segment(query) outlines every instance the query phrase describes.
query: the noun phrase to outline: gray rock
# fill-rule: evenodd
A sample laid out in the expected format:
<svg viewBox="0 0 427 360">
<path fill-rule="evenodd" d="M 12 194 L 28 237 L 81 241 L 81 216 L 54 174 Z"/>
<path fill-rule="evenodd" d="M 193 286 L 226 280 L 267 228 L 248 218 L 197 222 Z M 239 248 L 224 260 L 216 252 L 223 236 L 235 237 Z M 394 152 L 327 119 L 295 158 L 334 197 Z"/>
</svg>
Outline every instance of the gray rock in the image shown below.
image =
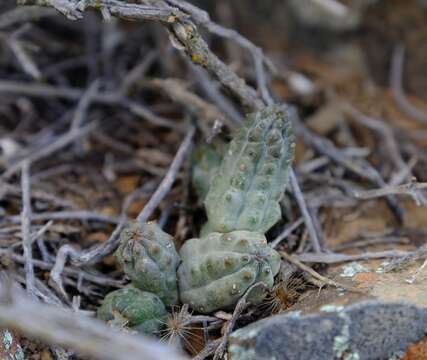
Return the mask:
<svg viewBox="0 0 427 360">
<path fill-rule="evenodd" d="M 387 303 L 368 301 L 344 308 L 336 307 L 326 307 L 319 314 L 301 316 L 296 313 L 283 314 L 264 319 L 236 331 L 230 336 L 229 355 L 232 360 L 272 359 L 279 360 L 329 360 L 333 359 L 362 360 L 387 359 L 395 355 L 402 354 L 409 345 L 420 340 L 427 331 L 427 310 L 405 303 Z"/>
</svg>

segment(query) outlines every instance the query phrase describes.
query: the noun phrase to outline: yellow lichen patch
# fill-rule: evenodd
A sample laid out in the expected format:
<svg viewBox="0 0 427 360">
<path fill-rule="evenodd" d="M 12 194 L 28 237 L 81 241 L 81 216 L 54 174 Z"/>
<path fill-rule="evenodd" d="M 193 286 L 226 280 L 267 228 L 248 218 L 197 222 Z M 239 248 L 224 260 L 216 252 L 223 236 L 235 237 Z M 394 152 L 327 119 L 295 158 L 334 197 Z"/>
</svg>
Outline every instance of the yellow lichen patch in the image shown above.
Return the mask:
<svg viewBox="0 0 427 360">
<path fill-rule="evenodd" d="M 200 56 L 197 54 L 192 54 L 191 58 L 193 62 L 198 64 L 205 65 L 207 64 L 207 62 L 205 58 Z"/>
</svg>

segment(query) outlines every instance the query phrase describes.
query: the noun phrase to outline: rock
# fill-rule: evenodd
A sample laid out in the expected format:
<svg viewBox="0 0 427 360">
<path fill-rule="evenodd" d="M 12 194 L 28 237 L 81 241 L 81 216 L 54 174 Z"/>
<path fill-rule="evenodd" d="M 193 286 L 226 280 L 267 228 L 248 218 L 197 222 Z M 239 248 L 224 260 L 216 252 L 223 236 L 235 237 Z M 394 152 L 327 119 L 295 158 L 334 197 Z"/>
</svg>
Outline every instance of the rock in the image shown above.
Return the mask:
<svg viewBox="0 0 427 360">
<path fill-rule="evenodd" d="M 23 350 L 20 344 L 20 340 L 18 335 L 14 332 L 7 329 L 0 329 L 1 342 L 0 345 L 0 359 L 9 360 L 25 360 L 25 355 Z"/>
<path fill-rule="evenodd" d="M 394 355 L 402 357 L 407 349 L 409 355 L 415 351 L 414 344 L 422 339 L 427 329 L 427 293 L 426 289 L 427 273 L 419 271 L 423 261 L 414 262 L 393 272 L 384 272 L 388 262 L 380 260 L 370 260 L 330 265 L 325 275 L 335 281 L 352 288 L 360 289 L 360 293 L 329 287 L 320 291 L 316 289 L 305 293 L 287 313 L 265 319 L 238 330 L 231 335 L 229 350 L 231 359 L 302 359 L 322 360 L 338 358 L 349 360 L 387 359 Z"/>
<path fill-rule="evenodd" d="M 375 301 L 367 301 L 346 307 L 324 306 L 318 314 L 301 315 L 298 311 L 279 315 L 264 319 L 236 331 L 230 336 L 229 355 L 232 360 L 270 359 L 327 360 L 333 359 L 360 360 L 386 359 L 395 356 L 402 356 L 409 345 L 419 341 L 424 335 L 427 329 L 427 310 L 407 303 L 386 303 Z"/>
</svg>

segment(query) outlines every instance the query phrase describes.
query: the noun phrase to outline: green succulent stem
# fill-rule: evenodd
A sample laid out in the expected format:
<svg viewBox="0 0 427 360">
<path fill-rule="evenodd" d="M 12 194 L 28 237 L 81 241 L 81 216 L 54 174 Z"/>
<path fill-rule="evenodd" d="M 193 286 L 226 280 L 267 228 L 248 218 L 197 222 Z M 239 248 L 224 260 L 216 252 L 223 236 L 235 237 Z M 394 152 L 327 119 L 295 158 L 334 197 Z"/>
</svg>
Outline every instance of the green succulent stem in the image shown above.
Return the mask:
<svg viewBox="0 0 427 360">
<path fill-rule="evenodd" d="M 97 316 L 110 321 L 116 311 L 120 311 L 120 315 L 129 320 L 132 326 L 147 331 L 153 324 L 151 314 L 158 314 L 162 318 L 164 307 L 183 302 L 202 313 L 209 313 L 221 309 L 231 309 L 253 284 L 263 282 L 267 290 L 274 286 L 274 277 L 278 273 L 281 259 L 278 253 L 268 245 L 264 234 L 281 218 L 280 201 L 285 191 L 294 154 L 295 142 L 286 112 L 275 104 L 248 116 L 245 125 L 238 131 L 222 154 L 217 150 L 204 146 L 195 152 L 195 165 L 193 175 L 193 183 L 200 198 L 204 200 L 208 221 L 202 229 L 200 238 L 187 240 L 177 254 L 172 237 L 159 228 L 155 223 L 132 223 L 121 233 L 121 243 L 115 255 L 133 284 L 128 290 L 118 290 L 106 296 Z M 248 296 L 248 300 L 255 304 L 261 302 L 265 296 L 265 292 L 255 288 Z"/>
<path fill-rule="evenodd" d="M 279 203 L 285 191 L 294 154 L 295 143 L 287 113 L 278 106 L 274 105 L 248 116 L 245 125 L 239 130 L 230 143 L 225 153 L 219 169 L 210 184 L 209 191 L 205 199 L 205 205 L 210 229 L 219 232 L 228 232 L 238 230 L 256 231 L 263 234 L 272 227 L 281 217 L 281 211 Z"/>
</svg>

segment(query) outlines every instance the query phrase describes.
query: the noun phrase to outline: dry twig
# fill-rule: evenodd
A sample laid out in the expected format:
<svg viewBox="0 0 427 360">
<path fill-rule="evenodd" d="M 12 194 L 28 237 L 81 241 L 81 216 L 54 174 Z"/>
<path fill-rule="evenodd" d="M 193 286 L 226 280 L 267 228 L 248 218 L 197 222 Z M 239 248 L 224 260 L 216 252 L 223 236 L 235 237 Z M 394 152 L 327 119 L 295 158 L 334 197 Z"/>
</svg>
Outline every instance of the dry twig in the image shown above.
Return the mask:
<svg viewBox="0 0 427 360">
<path fill-rule="evenodd" d="M 26 287 L 28 295 L 35 298 L 35 281 L 34 270 L 32 260 L 33 256 L 32 255 L 31 226 L 31 196 L 30 173 L 30 165 L 28 161 L 24 161 L 22 165 L 21 176 L 22 198 L 23 208 L 21 216 L 22 218 L 21 224 L 23 241 L 23 246 L 25 261 L 25 267 Z"/>
<path fill-rule="evenodd" d="M 299 260 L 293 256 L 291 256 L 285 252 L 280 250 L 280 254 L 288 261 L 295 265 L 302 270 L 306 272 L 315 278 L 315 279 L 319 280 L 327 285 L 333 286 L 337 288 L 347 289 L 346 290 L 360 293 L 364 292 L 359 289 L 348 286 L 337 282 L 321 275 L 313 269 L 308 266 L 304 264 Z M 318 254 L 320 256 L 324 254 Z"/>
<path fill-rule="evenodd" d="M 403 74 L 403 68 L 404 62 L 405 50 L 403 46 L 396 46 L 392 55 L 392 64 L 390 72 L 390 78 L 392 93 L 396 102 L 403 111 L 408 115 L 419 122 L 427 125 L 427 114 L 418 109 L 413 105 L 409 102 L 404 93 L 402 82 Z"/>
<path fill-rule="evenodd" d="M 65 309 L 36 302 L 30 300 L 14 287 L 10 288 L 2 281 L 0 291 L 0 323 L 2 327 L 11 327 L 26 335 L 51 344 L 56 344 L 68 348 L 72 348 L 87 356 L 102 360 L 139 360 L 143 358 L 149 360 L 166 359 L 177 360 L 186 358 L 173 350 L 158 342 L 139 335 L 133 335 L 118 331 L 99 321 Z"/>
</svg>

